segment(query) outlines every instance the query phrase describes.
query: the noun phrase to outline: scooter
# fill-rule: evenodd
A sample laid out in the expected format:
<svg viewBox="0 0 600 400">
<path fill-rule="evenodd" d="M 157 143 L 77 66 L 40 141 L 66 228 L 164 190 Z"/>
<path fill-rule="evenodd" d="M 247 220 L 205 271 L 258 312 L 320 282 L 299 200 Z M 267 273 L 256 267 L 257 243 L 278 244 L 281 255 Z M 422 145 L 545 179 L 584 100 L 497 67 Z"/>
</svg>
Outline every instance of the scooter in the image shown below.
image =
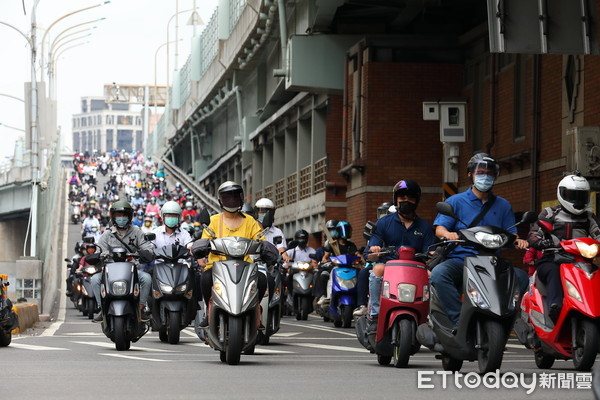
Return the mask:
<svg viewBox="0 0 600 400">
<path fill-rule="evenodd" d="M 200 215 L 200 220 L 211 239 L 204 243 L 205 239 L 201 239 L 195 243 L 194 256 L 199 259 L 205 257 L 210 253 L 226 257 L 226 260 L 214 262 L 212 267 L 213 283 L 211 300 L 207 311 L 209 324 L 206 334 L 206 340 L 210 347 L 220 352 L 220 360 L 234 366 L 239 364 L 242 352 L 254 347 L 256 343 L 259 320 L 258 275 L 258 263 L 244 261 L 245 255 L 258 255 L 261 248 L 261 241 L 238 237 L 231 237 L 217 238 L 214 232 L 206 226 L 211 220 L 205 208 Z"/>
<path fill-rule="evenodd" d="M 313 310 L 313 288 L 314 270 L 310 262 L 302 262 L 296 261 L 291 264 L 290 269 L 290 273 L 292 273 L 292 290 L 288 292 L 288 301 L 289 305 L 294 312 L 297 320 L 307 320 L 308 316 Z"/>
<path fill-rule="evenodd" d="M 82 269 L 77 283 L 79 287 L 80 294 L 78 304 L 81 304 L 81 310 L 89 319 L 93 319 L 94 313 L 99 310 L 99 305 L 96 304 L 96 299 L 93 293 L 91 282 L 91 277 L 96 274 L 101 272 L 100 266 L 86 265 Z"/>
<path fill-rule="evenodd" d="M 137 271 L 137 265 L 132 261 L 140 256 L 136 254 L 130 254 L 123 248 L 113 248 L 111 257 L 113 261 L 104 265 L 101 283 L 102 312 L 103 316 L 102 327 L 103 333 L 114 342 L 117 350 L 121 351 L 130 349 L 131 342 L 136 342 L 149 330 L 149 323 L 141 321 L 141 314 L 139 298 L 140 290 L 140 284 Z M 89 260 L 90 255 L 87 262 L 91 263 L 95 261 Z"/>
<path fill-rule="evenodd" d="M 153 329 L 158 330 L 160 341 L 176 345 L 180 340 L 180 331 L 186 328 L 196 315 L 197 303 L 194 298 L 195 284 L 195 276 L 188 262 L 183 260 L 187 259 L 190 251 L 184 246 L 176 244 L 164 246 L 155 250 L 155 262 L 152 274 L 152 310 L 151 325 Z"/>
<path fill-rule="evenodd" d="M 357 262 L 360 258 L 354 255 L 342 255 L 338 256 L 331 256 L 330 259 L 333 267 L 330 278 L 331 290 L 330 304 L 322 307 L 321 313 L 325 319 L 332 320 L 335 327 L 350 328 L 353 318 L 353 311 L 356 306 L 357 300 L 357 288 L 358 266 Z"/>
<path fill-rule="evenodd" d="M 480 374 L 500 369 L 504 350 L 517 313 L 520 296 L 517 280 L 510 261 L 497 255 L 498 251 L 503 248 L 514 248 L 516 236 L 500 228 L 492 226 L 476 226 L 459 231 L 459 240 L 441 242 L 446 244 L 457 243 L 476 250 L 476 255 L 466 257 L 464 261 L 462 290 L 465 295 L 457 327 L 448 317 L 434 287 L 431 287 L 430 325 L 425 323 L 418 326 L 417 339 L 420 343 L 441 355 L 443 369 L 447 371 L 460 371 L 464 360 L 472 361 L 477 360 Z M 451 204 L 440 202 L 435 206 L 438 212 L 462 222 L 455 215 Z M 520 222 L 516 225 L 534 222 L 538 218 L 534 212 L 526 212 Z"/>
<path fill-rule="evenodd" d="M 415 249 L 403 247 L 397 253 L 399 259 L 386 262 L 384 271 L 380 301 L 380 310 L 376 332 L 367 335 L 367 316 L 360 316 L 356 322 L 356 329 L 359 342 L 367 349 L 377 354 L 377 360 L 380 365 L 388 365 L 393 359 L 393 365 L 397 368 L 403 368 L 407 366 L 411 355 L 415 354 L 420 349 L 420 344 L 416 339 L 417 326 L 426 322 L 429 309 L 429 299 L 430 295 L 427 268 L 423 262 L 415 260 Z M 365 236 L 369 238 L 374 235 L 373 230 L 375 223 L 367 222 Z M 395 249 L 384 251 L 380 254 L 396 254 Z"/>
<path fill-rule="evenodd" d="M 107 163 L 103 162 L 100 166 L 100 171 L 104 177 L 108 172 L 108 167 Z"/>
<path fill-rule="evenodd" d="M 0 274 L 0 347 L 6 347 L 11 343 L 12 337 L 12 330 L 18 327 L 18 318 L 13 309 L 11 301 L 7 298 L 7 288 L 9 284 L 7 275 Z"/>
<path fill-rule="evenodd" d="M 278 268 L 274 266 L 268 267 L 259 264 L 259 272 L 266 274 L 267 279 L 269 275 L 273 277 L 275 282 L 273 292 L 271 294 L 269 290 L 266 291 L 260 304 L 261 310 L 261 324 L 265 327 L 265 331 L 258 331 L 257 336 L 257 344 L 265 345 L 269 344 L 270 337 L 279 331 L 282 311 L 282 278 Z M 247 350 L 244 354 L 250 354 Z"/>
<path fill-rule="evenodd" d="M 534 351 L 535 362 L 538 368 L 546 369 L 551 367 L 556 359 L 572 359 L 575 369 L 579 371 L 590 371 L 599 350 L 600 335 L 599 331 L 600 313 L 600 295 L 597 290 L 600 286 L 600 274 L 598 274 L 598 266 L 593 264 L 593 259 L 598 253 L 600 242 L 590 238 L 580 238 L 560 241 L 557 248 L 543 250 L 555 253 L 555 261 L 560 264 L 560 272 L 563 289 L 565 295 L 561 311 L 555 324 L 548 315 L 549 304 L 546 298 L 546 288 L 535 272 L 530 289 L 523 297 L 521 304 L 521 315 L 515 323 L 515 332 L 520 342 Z M 538 221 L 539 225 L 549 232 L 553 231 L 551 224 L 546 221 Z"/>
<path fill-rule="evenodd" d="M 72 205 L 71 220 L 73 224 L 77 224 L 81 222 L 81 213 L 80 202 L 78 201 L 74 201 L 70 204 Z"/>
</svg>

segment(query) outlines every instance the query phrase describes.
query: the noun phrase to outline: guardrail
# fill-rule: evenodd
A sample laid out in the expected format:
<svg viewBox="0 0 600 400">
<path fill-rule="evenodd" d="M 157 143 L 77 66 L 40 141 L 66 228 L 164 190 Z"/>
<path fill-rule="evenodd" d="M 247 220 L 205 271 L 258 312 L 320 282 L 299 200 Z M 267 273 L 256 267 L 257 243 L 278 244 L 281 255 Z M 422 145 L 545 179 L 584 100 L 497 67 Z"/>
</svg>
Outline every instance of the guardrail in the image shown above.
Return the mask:
<svg viewBox="0 0 600 400">
<path fill-rule="evenodd" d="M 176 180 L 189 189 L 191 193 L 203 203 L 207 207 L 215 212 L 220 212 L 220 207 L 216 198 L 212 196 L 206 191 L 193 179 L 167 159 L 163 158 L 161 161 L 165 167 L 165 168 Z"/>
</svg>

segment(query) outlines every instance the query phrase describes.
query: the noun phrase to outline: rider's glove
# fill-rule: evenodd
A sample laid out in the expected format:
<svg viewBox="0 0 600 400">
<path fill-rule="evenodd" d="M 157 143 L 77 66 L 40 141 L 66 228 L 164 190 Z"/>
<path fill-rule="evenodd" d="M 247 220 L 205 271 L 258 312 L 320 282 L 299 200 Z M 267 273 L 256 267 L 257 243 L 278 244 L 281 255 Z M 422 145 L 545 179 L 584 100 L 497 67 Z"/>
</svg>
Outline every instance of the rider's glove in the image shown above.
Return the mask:
<svg viewBox="0 0 600 400">
<path fill-rule="evenodd" d="M 542 239 L 544 240 L 540 240 L 534 243 L 533 246 L 536 250 L 543 250 L 547 248 L 554 247 L 554 243 L 552 239 Z"/>
</svg>

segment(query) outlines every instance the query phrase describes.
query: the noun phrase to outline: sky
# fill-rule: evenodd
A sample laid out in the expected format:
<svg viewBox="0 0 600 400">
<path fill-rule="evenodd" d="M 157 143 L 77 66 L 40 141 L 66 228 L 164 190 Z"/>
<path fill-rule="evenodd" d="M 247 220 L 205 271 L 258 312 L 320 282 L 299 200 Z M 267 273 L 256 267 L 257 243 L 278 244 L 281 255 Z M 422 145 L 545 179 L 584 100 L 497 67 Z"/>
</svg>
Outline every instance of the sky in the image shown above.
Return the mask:
<svg viewBox="0 0 600 400">
<path fill-rule="evenodd" d="M 186 25 L 192 11 L 182 12 L 193 8 L 195 3 L 201 19 L 207 24 L 219 0 L 111 0 L 110 3 L 71 15 L 59 21 L 48 31 L 45 49 L 64 30 L 74 25 L 105 17 L 105 20 L 75 28 L 65 32 L 63 36 L 91 26 L 97 28 L 68 37 L 64 41 L 92 33 L 88 37 L 65 44 L 62 49 L 78 43 L 85 43 L 65 51 L 56 63 L 58 122 L 62 129 L 63 145 L 71 146 L 71 116 L 80 112 L 80 98 L 87 96 L 102 96 L 104 84 L 113 84 L 154 85 L 156 55 L 156 73 L 158 85 L 166 85 L 167 75 L 167 54 L 165 45 L 156 53 L 160 46 L 167 42 L 167 23 L 179 9 L 179 35 L 177 64 L 180 68 L 186 61 L 190 53 L 190 44 L 194 27 Z M 24 83 L 31 80 L 30 58 L 31 52 L 26 40 L 14 27 L 29 37 L 31 28 L 31 14 L 34 0 L 0 0 L 0 22 L 11 24 L 13 28 L 0 23 L 0 48 L 2 56 L 0 64 L 0 159 L 13 154 L 15 141 L 25 133 L 12 128 L 25 129 L 25 105 L 9 96 L 24 99 Z M 104 0 L 40 0 L 37 9 L 38 49 L 41 53 L 41 41 L 46 29 L 56 20 L 71 12 L 102 3 Z M 169 45 L 169 69 L 175 69 L 175 43 Z M 176 39 L 176 17 L 169 25 L 169 42 Z M 203 30 L 205 26 L 197 26 L 197 35 Z M 38 52 L 38 80 L 40 80 L 39 57 Z M 47 71 L 43 70 L 44 78 L 47 82 Z"/>
</svg>

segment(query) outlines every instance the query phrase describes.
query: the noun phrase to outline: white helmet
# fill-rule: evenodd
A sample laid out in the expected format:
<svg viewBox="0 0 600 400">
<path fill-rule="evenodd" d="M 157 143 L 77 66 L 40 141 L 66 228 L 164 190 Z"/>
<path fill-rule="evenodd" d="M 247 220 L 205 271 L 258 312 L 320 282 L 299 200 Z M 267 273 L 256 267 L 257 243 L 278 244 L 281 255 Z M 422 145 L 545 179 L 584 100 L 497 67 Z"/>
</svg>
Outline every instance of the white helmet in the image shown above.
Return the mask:
<svg viewBox="0 0 600 400">
<path fill-rule="evenodd" d="M 559 182 L 557 189 L 557 198 L 564 209 L 571 214 L 579 215 L 583 213 L 589 201 L 590 193 L 590 186 L 587 180 L 583 177 L 579 175 L 568 175 Z"/>
<path fill-rule="evenodd" d="M 161 217 L 164 222 L 165 220 L 165 214 L 174 214 L 178 215 L 178 223 L 182 222 L 181 221 L 181 218 L 182 210 L 180 206 L 177 202 L 173 201 L 168 201 L 162 206 L 161 211 Z"/>
<path fill-rule="evenodd" d="M 274 204 L 270 199 L 266 198 L 260 198 L 255 204 L 255 208 L 259 208 L 272 209 L 274 208 Z"/>
<path fill-rule="evenodd" d="M 192 202 L 189 202 L 189 201 L 185 203 L 185 207 L 189 209 L 191 209 L 193 206 Z"/>
</svg>

